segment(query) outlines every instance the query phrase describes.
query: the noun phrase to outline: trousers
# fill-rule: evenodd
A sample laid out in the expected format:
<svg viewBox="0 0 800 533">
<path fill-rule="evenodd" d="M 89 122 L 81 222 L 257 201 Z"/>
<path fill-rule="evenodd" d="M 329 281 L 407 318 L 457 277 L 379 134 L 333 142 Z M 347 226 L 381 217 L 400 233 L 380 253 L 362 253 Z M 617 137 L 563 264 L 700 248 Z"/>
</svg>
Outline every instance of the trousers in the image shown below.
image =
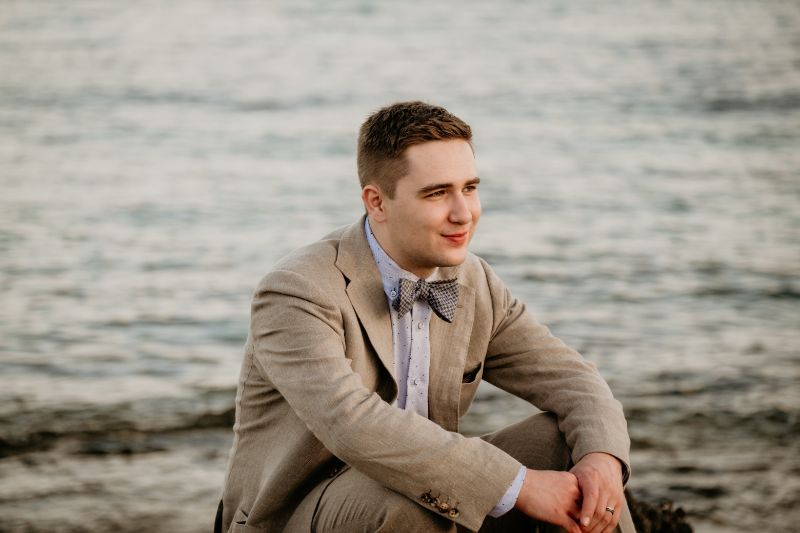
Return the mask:
<svg viewBox="0 0 800 533">
<path fill-rule="evenodd" d="M 468 531 L 435 511 L 426 508 L 402 495 L 387 488 L 356 470 L 345 466 L 334 479 L 324 481 L 311 490 L 298 506 L 286 525 L 285 532 L 290 533 L 310 532 L 317 533 L 373 533 L 380 532 L 427 533 L 436 532 L 459 533 Z M 538 413 L 510 426 L 480 437 L 501 449 L 530 469 L 567 471 L 572 465 L 570 451 L 557 425 L 555 416 L 549 413 Z M 480 529 L 480 533 L 537 532 L 554 532 L 562 530 L 552 525 L 536 521 L 513 509 L 499 518 L 487 517 Z M 617 531 L 621 533 L 636 533 L 628 507 L 624 505 Z"/>
</svg>

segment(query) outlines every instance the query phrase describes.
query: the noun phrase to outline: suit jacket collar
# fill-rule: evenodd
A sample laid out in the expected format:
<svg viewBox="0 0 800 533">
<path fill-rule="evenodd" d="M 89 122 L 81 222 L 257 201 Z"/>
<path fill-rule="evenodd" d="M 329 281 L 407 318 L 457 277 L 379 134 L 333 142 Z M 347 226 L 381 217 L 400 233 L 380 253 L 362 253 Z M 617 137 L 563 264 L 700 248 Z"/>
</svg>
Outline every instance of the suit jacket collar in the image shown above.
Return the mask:
<svg viewBox="0 0 800 533">
<path fill-rule="evenodd" d="M 389 308 L 381 279 L 364 231 L 365 215 L 357 223 L 345 229 L 340 238 L 336 265 L 349 282 L 346 291 L 356 313 L 372 345 L 385 369 L 394 377 L 394 352 Z M 449 324 L 434 315 L 431 319 L 429 336 L 431 355 L 429 394 L 429 418 L 448 430 L 456 431 L 458 423 L 458 405 L 461 381 L 468 349 L 474 314 L 474 289 L 459 282 L 459 303 L 453 322 Z M 441 267 L 441 280 L 458 276 L 459 267 Z"/>
<path fill-rule="evenodd" d="M 364 232 L 364 215 L 359 222 L 345 229 L 340 239 L 336 265 L 348 280 L 346 291 L 357 315 L 368 336 L 369 340 L 387 371 L 393 376 L 394 360 L 390 314 L 382 284 L 381 278 L 375 263 Z"/>
</svg>

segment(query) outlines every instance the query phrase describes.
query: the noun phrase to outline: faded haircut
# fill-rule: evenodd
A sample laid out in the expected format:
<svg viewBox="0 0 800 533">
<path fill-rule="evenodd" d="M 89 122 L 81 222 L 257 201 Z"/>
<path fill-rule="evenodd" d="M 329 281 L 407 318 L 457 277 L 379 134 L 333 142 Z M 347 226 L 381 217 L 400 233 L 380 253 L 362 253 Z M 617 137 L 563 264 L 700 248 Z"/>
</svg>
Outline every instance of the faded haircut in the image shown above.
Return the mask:
<svg viewBox="0 0 800 533">
<path fill-rule="evenodd" d="M 398 180 L 408 172 L 408 163 L 405 156 L 405 150 L 411 146 L 431 141 L 457 139 L 461 139 L 471 144 L 472 134 L 470 126 L 444 108 L 418 101 L 396 103 L 380 109 L 368 117 L 360 128 L 357 152 L 357 170 L 361 188 L 373 183 L 390 198 L 394 197 Z"/>
</svg>

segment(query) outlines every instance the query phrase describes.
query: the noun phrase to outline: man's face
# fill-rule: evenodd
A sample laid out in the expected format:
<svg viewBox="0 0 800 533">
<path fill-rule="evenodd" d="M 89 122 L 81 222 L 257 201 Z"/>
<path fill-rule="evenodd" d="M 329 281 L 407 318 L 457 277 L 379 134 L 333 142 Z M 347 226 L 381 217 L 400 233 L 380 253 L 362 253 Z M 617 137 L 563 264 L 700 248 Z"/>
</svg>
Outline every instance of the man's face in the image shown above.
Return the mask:
<svg viewBox="0 0 800 533">
<path fill-rule="evenodd" d="M 394 198 L 383 198 L 383 218 L 376 233 L 379 241 L 388 254 L 403 268 L 421 277 L 428 277 L 436 267 L 460 265 L 465 259 L 468 245 L 474 233 L 481 211 L 481 207 L 477 189 L 479 180 L 476 175 L 474 156 L 470 145 L 463 139 L 433 141 L 408 147 L 405 154 L 408 162 L 408 173 L 398 180 Z"/>
</svg>

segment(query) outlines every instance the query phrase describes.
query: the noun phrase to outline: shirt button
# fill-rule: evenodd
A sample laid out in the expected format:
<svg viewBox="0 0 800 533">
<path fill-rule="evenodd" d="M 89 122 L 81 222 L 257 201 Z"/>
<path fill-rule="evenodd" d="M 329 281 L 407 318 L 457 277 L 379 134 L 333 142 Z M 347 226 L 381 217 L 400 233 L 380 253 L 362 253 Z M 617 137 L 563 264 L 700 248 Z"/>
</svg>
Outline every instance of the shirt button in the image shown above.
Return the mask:
<svg viewBox="0 0 800 533">
<path fill-rule="evenodd" d="M 393 288 L 390 292 L 392 298 L 396 297 L 397 293 L 398 292 L 394 289 Z"/>
<path fill-rule="evenodd" d="M 417 328 L 420 329 L 424 328 L 423 327 L 423 322 L 418 322 L 417 324 Z"/>
<path fill-rule="evenodd" d="M 419 385 L 419 378 L 414 378 L 412 382 L 413 385 L 415 386 Z"/>
</svg>

